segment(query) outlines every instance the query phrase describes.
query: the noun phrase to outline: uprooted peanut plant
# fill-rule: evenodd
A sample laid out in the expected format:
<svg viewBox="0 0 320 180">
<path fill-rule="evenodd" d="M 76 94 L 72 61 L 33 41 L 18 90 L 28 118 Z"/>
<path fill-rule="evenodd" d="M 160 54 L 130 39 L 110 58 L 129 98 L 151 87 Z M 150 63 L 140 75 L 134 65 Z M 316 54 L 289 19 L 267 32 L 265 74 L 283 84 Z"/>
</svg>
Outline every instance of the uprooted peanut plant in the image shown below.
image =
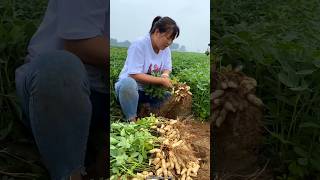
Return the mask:
<svg viewBox="0 0 320 180">
<path fill-rule="evenodd" d="M 113 178 L 125 178 L 137 180 L 142 180 L 148 177 L 152 178 L 154 176 L 166 178 L 171 178 L 180 180 L 184 180 L 191 179 L 198 176 L 198 171 L 200 167 L 199 159 L 195 156 L 192 148 L 187 141 L 186 137 L 181 137 L 179 129 L 179 120 L 176 120 L 159 117 L 158 118 L 151 116 L 137 121 L 137 126 L 143 126 L 147 127 L 148 131 L 156 137 L 153 142 L 153 149 L 142 149 L 140 154 L 147 153 L 149 159 L 145 159 L 140 163 L 145 165 L 142 169 L 141 167 L 134 169 L 132 169 L 128 172 L 122 171 L 122 173 L 114 174 Z M 132 155 L 128 154 L 127 157 L 132 157 Z"/>
</svg>

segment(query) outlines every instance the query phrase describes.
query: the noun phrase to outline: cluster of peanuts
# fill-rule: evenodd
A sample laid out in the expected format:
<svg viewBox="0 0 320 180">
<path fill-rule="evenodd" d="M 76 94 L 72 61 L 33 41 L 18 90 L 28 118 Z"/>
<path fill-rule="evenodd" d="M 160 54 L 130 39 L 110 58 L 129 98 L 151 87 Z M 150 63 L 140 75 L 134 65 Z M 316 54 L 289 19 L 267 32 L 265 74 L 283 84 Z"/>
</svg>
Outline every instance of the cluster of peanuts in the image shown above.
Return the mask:
<svg viewBox="0 0 320 180">
<path fill-rule="evenodd" d="M 178 129 L 174 125 L 179 120 L 172 120 L 162 123 L 161 123 L 156 126 L 150 127 L 160 134 L 159 141 L 161 145 L 157 148 L 150 150 L 151 157 L 149 160 L 149 164 L 152 168 L 153 171 L 149 172 L 145 171 L 141 173 L 137 173 L 137 175 L 133 180 L 140 180 L 148 178 L 149 179 L 153 177 L 161 177 L 165 179 L 190 180 L 192 180 L 192 177 L 196 177 L 199 169 L 200 168 L 199 161 L 186 161 L 181 158 L 181 153 L 177 154 L 179 148 L 187 148 L 185 140 L 180 139 L 180 134 Z M 188 157 L 184 158 L 188 160 Z"/>
<path fill-rule="evenodd" d="M 257 81 L 253 78 L 246 76 L 240 72 L 232 71 L 228 71 L 220 74 L 216 90 L 211 94 L 211 100 L 213 100 L 213 120 L 216 126 L 220 127 L 221 125 L 227 117 L 229 113 L 234 113 L 244 111 L 250 104 L 257 107 L 263 107 L 263 103 L 262 100 L 255 96 L 255 89 L 257 85 Z"/>
<path fill-rule="evenodd" d="M 178 83 L 173 85 L 175 86 L 172 88 L 172 92 L 171 92 L 174 96 L 174 100 L 175 102 L 179 102 L 181 100 L 185 97 L 189 95 L 191 96 L 192 94 L 190 91 L 190 86 L 189 86 L 185 83 Z"/>
</svg>

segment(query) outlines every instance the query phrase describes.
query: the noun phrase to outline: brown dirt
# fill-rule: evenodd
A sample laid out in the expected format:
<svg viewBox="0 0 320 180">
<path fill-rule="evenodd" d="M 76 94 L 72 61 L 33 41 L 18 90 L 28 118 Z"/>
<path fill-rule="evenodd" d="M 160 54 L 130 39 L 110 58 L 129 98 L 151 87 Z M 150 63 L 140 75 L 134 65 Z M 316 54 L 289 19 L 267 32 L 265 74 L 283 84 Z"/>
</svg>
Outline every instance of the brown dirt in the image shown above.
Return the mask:
<svg viewBox="0 0 320 180">
<path fill-rule="evenodd" d="M 176 119 L 178 117 L 185 117 L 193 113 L 191 111 L 192 101 L 192 97 L 190 96 L 188 96 L 181 100 L 182 101 L 176 102 L 174 101 L 174 97 L 172 97 L 162 105 L 160 109 L 152 108 L 149 107 L 151 106 L 147 103 L 141 104 L 141 107 L 139 108 L 138 117 L 143 117 L 151 115 L 149 114 L 151 113 L 157 115 L 155 116 L 160 116 L 172 119 Z"/>
<path fill-rule="evenodd" d="M 185 123 L 179 123 L 180 126 L 178 128 L 182 137 L 184 137 L 191 146 L 193 150 L 196 157 L 200 158 L 200 168 L 198 172 L 198 176 L 192 179 L 197 180 L 209 180 L 210 178 L 210 124 L 207 122 L 202 122 L 199 120 L 193 120 L 192 118 L 188 118 L 182 121 Z"/>
<path fill-rule="evenodd" d="M 173 96 L 158 110 L 157 114 L 160 116 L 166 117 L 168 118 L 175 119 L 178 117 L 187 116 L 191 114 L 193 112 L 191 111 L 192 105 L 192 96 L 190 95 L 185 95 L 187 96 L 177 102 L 175 101 L 175 97 Z"/>
</svg>

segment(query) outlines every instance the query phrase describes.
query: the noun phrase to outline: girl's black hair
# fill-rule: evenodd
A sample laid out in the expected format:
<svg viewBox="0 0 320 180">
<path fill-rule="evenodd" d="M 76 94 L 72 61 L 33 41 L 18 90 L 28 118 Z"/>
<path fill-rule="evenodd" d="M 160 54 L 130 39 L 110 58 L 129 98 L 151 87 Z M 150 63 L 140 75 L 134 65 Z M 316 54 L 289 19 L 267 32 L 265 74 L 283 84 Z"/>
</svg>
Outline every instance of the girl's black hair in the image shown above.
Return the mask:
<svg viewBox="0 0 320 180">
<path fill-rule="evenodd" d="M 178 37 L 180 32 L 179 28 L 174 20 L 169 17 L 164 17 L 158 16 L 156 17 L 155 17 L 152 23 L 152 25 L 150 29 L 149 33 L 152 34 L 158 29 L 160 33 L 170 32 L 171 34 L 171 39 L 173 40 Z"/>
</svg>

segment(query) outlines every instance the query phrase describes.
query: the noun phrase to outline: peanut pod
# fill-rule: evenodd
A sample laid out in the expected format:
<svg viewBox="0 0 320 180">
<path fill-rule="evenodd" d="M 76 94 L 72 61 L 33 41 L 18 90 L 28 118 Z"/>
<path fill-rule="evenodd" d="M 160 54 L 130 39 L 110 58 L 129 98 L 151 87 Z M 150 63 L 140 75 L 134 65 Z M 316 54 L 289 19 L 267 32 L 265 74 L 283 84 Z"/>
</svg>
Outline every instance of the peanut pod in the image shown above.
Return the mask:
<svg viewBox="0 0 320 180">
<path fill-rule="evenodd" d="M 228 87 L 228 86 L 226 82 L 221 82 L 221 84 L 220 84 L 222 89 L 227 89 Z"/>
<path fill-rule="evenodd" d="M 154 159 L 152 163 L 152 164 L 157 165 L 160 161 L 160 157 L 159 159 L 158 157 Z"/>
<path fill-rule="evenodd" d="M 156 170 L 156 174 L 157 176 L 161 176 L 163 172 L 162 168 L 160 168 Z"/>
<path fill-rule="evenodd" d="M 215 106 L 216 107 L 220 106 L 222 104 L 222 100 L 220 99 L 214 99 L 213 102 Z"/>
<path fill-rule="evenodd" d="M 160 153 L 162 151 L 160 149 L 156 148 L 153 149 L 148 152 L 153 153 Z"/>
<path fill-rule="evenodd" d="M 178 120 L 170 120 L 170 125 L 172 125 L 178 122 L 176 121 Z"/>
<path fill-rule="evenodd" d="M 263 106 L 263 104 L 262 100 L 257 97 L 253 94 L 248 94 L 247 97 L 248 101 L 254 105 L 259 107 Z"/>
<path fill-rule="evenodd" d="M 211 95 L 211 99 L 215 99 L 223 95 L 224 94 L 224 90 L 215 90 Z"/>
<path fill-rule="evenodd" d="M 212 119 L 214 121 L 219 117 L 220 111 L 216 110 L 213 112 Z"/>
<path fill-rule="evenodd" d="M 227 113 L 228 112 L 224 109 L 222 109 L 220 113 L 220 115 L 217 119 L 216 122 L 216 126 L 219 127 L 220 127 L 224 120 L 225 120 Z"/>
<path fill-rule="evenodd" d="M 167 169 L 165 159 L 162 159 L 162 170 L 165 177 L 167 176 Z"/>
<path fill-rule="evenodd" d="M 160 168 L 161 166 L 161 162 L 160 161 L 156 164 L 155 168 L 156 170 Z"/>
<path fill-rule="evenodd" d="M 185 175 L 188 169 L 187 168 L 183 168 L 181 172 L 182 176 L 184 173 Z"/>
<path fill-rule="evenodd" d="M 236 112 L 236 110 L 231 103 L 227 101 L 227 102 L 224 103 L 224 109 L 226 109 L 228 111 Z"/>
<path fill-rule="evenodd" d="M 233 81 L 228 81 L 227 84 L 229 88 L 238 88 L 238 84 L 237 84 Z"/>
<path fill-rule="evenodd" d="M 173 144 L 172 143 L 172 148 L 173 148 L 182 144 L 183 142 L 183 140 L 179 140 L 179 141 Z"/>
</svg>

